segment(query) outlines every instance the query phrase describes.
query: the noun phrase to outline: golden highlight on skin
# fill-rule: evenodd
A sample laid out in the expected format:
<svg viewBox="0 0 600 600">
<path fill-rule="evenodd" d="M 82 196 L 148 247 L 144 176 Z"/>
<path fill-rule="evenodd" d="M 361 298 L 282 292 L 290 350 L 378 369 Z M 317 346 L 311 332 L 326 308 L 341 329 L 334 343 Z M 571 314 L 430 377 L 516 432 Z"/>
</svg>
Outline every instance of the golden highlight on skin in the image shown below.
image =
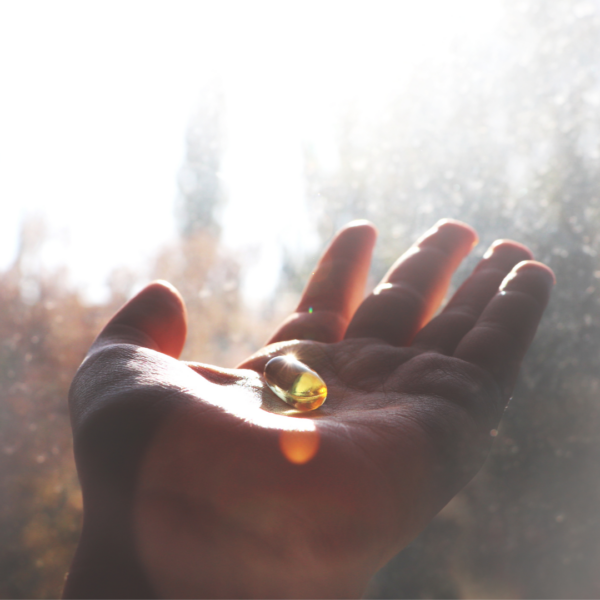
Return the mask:
<svg viewBox="0 0 600 600">
<path fill-rule="evenodd" d="M 271 390 L 280 398 L 295 409 L 303 412 L 317 409 L 325 402 L 327 395 L 327 386 L 320 376 L 306 365 L 291 355 L 274 357 L 266 365 L 264 371 L 264 377 Z"/>
<path fill-rule="evenodd" d="M 279 438 L 280 448 L 283 454 L 287 460 L 294 464 L 304 464 L 311 460 L 316 455 L 319 445 L 319 435 L 317 430 L 309 431 L 282 431 Z"/>
</svg>

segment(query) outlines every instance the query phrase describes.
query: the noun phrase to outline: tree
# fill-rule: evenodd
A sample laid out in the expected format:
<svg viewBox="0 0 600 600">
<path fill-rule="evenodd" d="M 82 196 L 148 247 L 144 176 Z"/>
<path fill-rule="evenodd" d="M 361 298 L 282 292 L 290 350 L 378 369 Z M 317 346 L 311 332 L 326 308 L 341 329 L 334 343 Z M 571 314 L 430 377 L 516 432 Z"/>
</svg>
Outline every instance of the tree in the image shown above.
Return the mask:
<svg viewBox="0 0 600 600">
<path fill-rule="evenodd" d="M 81 497 L 72 456 L 70 427 L 66 398 L 70 381 L 87 347 L 93 339 L 103 316 L 103 309 L 86 307 L 77 293 L 69 289 L 61 272 L 44 272 L 41 266 L 41 257 L 47 237 L 43 220 L 33 217 L 23 223 L 19 251 L 13 266 L 0 275 L 0 495 L 3 499 L 0 515 L 0 597 L 57 597 L 60 593 L 63 580 L 78 537 L 81 517 Z"/>
<path fill-rule="evenodd" d="M 49 235 L 43 218 L 31 217 L 23 222 L 18 255 L 13 265 L 0 275 L 0 496 L 3 500 L 0 510 L 0 597 L 58 597 L 80 533 L 82 504 L 72 452 L 67 397 L 70 382 L 97 333 L 143 279 L 141 275 L 118 265 L 109 279 L 110 298 L 101 305 L 88 305 L 67 279 L 67 266 L 50 272 L 44 268 L 43 254 Z M 187 156 L 182 172 L 178 213 L 181 236 L 158 251 L 148 270 L 152 278 L 170 279 L 185 296 L 189 312 L 190 332 L 184 358 L 233 366 L 261 345 L 271 329 L 269 320 L 250 318 L 242 309 L 239 287 L 240 268 L 235 258 L 220 247 L 218 213 L 223 194 L 217 174 L 221 159 L 221 147 L 218 141 L 219 121 L 207 107 L 201 107 L 187 137 Z"/>
<path fill-rule="evenodd" d="M 186 137 L 186 150 L 184 162 L 179 174 L 177 212 L 180 233 L 185 239 L 199 232 L 205 232 L 218 236 L 220 229 L 218 221 L 218 212 L 224 202 L 224 193 L 220 178 L 220 172 L 224 140 L 223 123 L 224 103 L 222 94 L 217 91 L 206 91 L 188 129 Z"/>
</svg>

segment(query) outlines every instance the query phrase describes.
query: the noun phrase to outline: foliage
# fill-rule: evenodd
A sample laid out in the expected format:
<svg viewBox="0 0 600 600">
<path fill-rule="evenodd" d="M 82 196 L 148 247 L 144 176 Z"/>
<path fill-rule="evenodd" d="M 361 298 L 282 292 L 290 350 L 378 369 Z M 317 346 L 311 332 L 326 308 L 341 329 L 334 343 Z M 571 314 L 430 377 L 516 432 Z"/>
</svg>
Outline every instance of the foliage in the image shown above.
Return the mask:
<svg viewBox="0 0 600 600">
<path fill-rule="evenodd" d="M 67 396 L 71 379 L 96 335 L 109 318 L 145 280 L 124 267 L 116 268 L 109 279 L 110 299 L 102 305 L 87 305 L 68 283 L 67 272 L 44 272 L 42 257 L 47 237 L 43 219 L 31 218 L 23 223 L 20 250 L 14 265 L 0 276 L 0 482 L 0 540 L 0 597 L 58 597 L 77 541 L 81 522 L 82 504 L 72 452 Z M 226 254 L 219 246 L 218 208 L 223 197 L 217 176 L 220 149 L 212 131 L 214 112 L 200 113 L 190 129 L 186 162 L 182 172 L 179 207 L 181 237 L 159 250 L 149 270 L 152 277 L 170 280 L 183 294 L 189 313 L 189 337 L 182 358 L 233 367 L 262 345 L 273 325 L 275 312 L 258 318 L 243 311 L 239 293 L 240 268 L 234 257 Z"/>
<path fill-rule="evenodd" d="M 39 271 L 40 255 L 44 246 L 44 224 L 34 220 L 24 223 L 21 250 L 15 265 L 0 276 L 0 457 L 0 495 L 3 499 L 0 516 L 0 597 L 58 597 L 78 538 L 82 505 L 72 452 L 67 396 L 71 379 L 93 340 L 106 321 L 130 295 L 132 287 L 140 282 L 130 273 L 120 268 L 111 278 L 111 298 L 103 305 L 89 306 L 68 286 L 65 273 Z M 160 250 L 154 262 L 153 276 L 171 281 L 182 292 L 189 310 L 189 334 L 183 358 L 232 367 L 262 345 L 273 325 L 273 318 L 254 318 L 242 311 L 238 288 L 239 266 L 219 249 L 217 238 L 209 232 L 199 231 Z"/>
<path fill-rule="evenodd" d="M 0 496 L 3 500 L 0 515 L 0 597 L 57 597 L 60 593 L 63 579 L 78 536 L 81 516 L 81 497 L 73 463 L 66 397 L 71 378 L 93 338 L 104 311 L 85 307 L 76 293 L 66 289 L 60 272 L 41 277 L 30 269 L 37 261 L 40 244 L 40 223 L 28 222 L 24 228 L 20 253 L 13 267 L 0 275 L 0 471 Z"/>
</svg>

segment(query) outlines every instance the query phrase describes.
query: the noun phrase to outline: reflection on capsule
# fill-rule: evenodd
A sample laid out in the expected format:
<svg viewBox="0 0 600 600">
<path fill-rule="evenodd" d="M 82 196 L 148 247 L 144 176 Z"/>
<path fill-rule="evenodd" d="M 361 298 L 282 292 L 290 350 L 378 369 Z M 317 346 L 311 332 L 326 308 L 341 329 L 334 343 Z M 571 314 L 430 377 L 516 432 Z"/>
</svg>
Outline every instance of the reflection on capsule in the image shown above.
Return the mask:
<svg viewBox="0 0 600 600">
<path fill-rule="evenodd" d="M 327 388 L 325 383 L 317 373 L 291 355 L 273 357 L 266 365 L 264 371 L 264 377 L 271 390 L 285 402 L 300 411 L 308 411 L 316 409 L 324 403 L 327 396 Z"/>
</svg>

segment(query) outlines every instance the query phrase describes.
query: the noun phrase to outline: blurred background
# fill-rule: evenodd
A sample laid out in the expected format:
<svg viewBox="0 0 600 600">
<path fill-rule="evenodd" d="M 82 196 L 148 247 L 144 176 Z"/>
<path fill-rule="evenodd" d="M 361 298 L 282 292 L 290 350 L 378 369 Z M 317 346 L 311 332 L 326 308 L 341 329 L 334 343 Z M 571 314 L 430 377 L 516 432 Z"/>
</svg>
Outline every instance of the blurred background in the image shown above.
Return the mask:
<svg viewBox="0 0 600 600">
<path fill-rule="evenodd" d="M 577 598 L 600 597 L 600 20 L 599 0 L 467 0 L 284 2 L 171 1 L 35 2 L 0 1 L 0 479 L 0 596 L 15 598 L 57 597 L 74 550 L 81 521 L 81 500 L 73 463 L 66 400 L 69 383 L 86 350 L 106 319 L 132 294 L 153 278 L 165 278 L 180 288 L 190 311 L 190 335 L 183 357 L 230 367 L 258 348 L 295 302 L 315 258 L 339 226 L 356 217 L 373 220 L 380 232 L 370 284 L 425 230 L 441 217 L 460 218 L 478 229 L 482 242 L 456 275 L 459 283 L 494 239 L 505 236 L 526 244 L 556 271 L 558 284 L 485 468 L 418 538 L 371 581 L 368 598 Z"/>
</svg>

